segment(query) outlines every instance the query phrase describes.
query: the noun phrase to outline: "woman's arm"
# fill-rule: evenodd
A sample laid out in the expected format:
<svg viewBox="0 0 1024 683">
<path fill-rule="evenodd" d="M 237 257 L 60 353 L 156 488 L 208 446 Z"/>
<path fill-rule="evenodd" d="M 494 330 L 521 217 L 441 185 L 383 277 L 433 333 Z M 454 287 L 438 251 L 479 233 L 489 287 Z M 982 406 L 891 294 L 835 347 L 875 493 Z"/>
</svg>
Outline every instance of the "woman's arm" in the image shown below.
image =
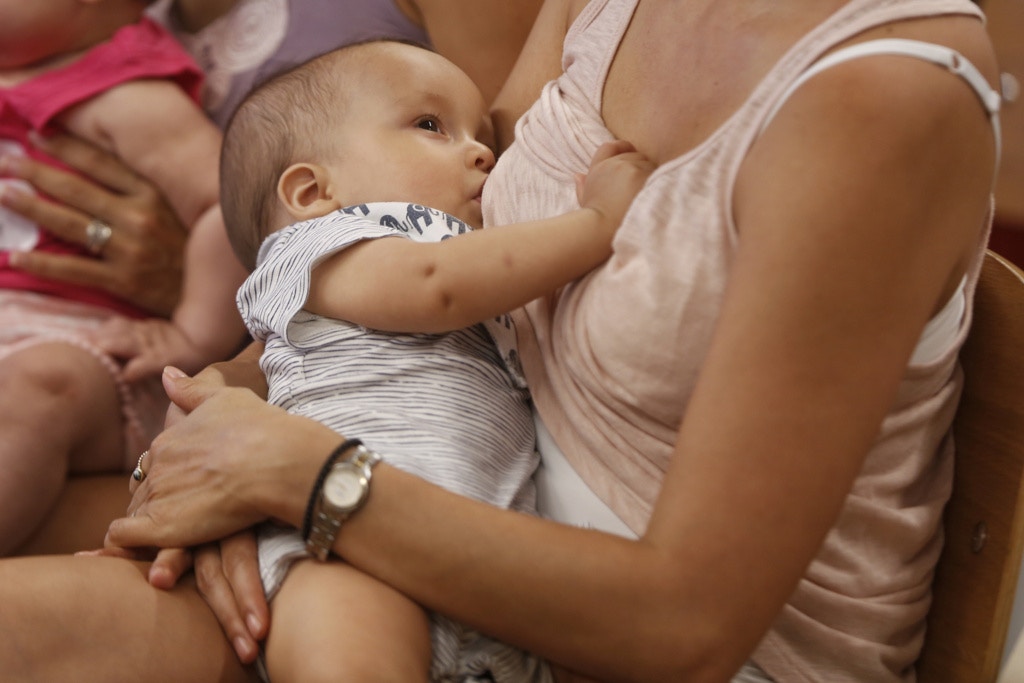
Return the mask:
<svg viewBox="0 0 1024 683">
<path fill-rule="evenodd" d="M 562 43 L 569 26 L 585 4 L 587 0 L 544 0 L 539 13 L 512 71 L 491 104 L 491 115 L 495 130 L 498 154 L 502 153 L 513 141 L 515 123 L 537 99 L 546 83 L 558 77 L 562 73 L 561 65 Z"/>
<path fill-rule="evenodd" d="M 512 3 L 505 0 L 478 0 L 469 4 L 458 0 L 397 0 L 396 4 L 413 20 L 425 28 L 437 52 L 450 60 L 466 72 L 482 91 L 486 102 L 492 102 L 516 61 L 543 0 L 518 0 Z"/>
</svg>

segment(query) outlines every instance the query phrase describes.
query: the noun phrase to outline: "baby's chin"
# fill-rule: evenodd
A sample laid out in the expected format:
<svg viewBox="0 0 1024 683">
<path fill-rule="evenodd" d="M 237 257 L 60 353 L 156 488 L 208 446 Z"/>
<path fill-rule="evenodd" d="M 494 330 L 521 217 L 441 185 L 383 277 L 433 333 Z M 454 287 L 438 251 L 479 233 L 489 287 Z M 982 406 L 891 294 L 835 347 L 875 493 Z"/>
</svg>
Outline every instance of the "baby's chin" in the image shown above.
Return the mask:
<svg viewBox="0 0 1024 683">
<path fill-rule="evenodd" d="M 462 221 L 472 229 L 476 230 L 483 228 L 483 219 L 481 210 L 478 201 L 477 206 L 473 209 L 469 209 L 458 212 L 448 212 L 452 215 Z"/>
</svg>

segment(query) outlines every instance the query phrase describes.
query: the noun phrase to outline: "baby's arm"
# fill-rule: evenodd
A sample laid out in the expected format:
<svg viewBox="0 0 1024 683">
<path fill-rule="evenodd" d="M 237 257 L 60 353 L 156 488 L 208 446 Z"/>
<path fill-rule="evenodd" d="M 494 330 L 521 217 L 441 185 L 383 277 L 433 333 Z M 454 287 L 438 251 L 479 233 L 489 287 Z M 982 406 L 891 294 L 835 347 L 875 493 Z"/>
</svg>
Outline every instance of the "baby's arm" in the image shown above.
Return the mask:
<svg viewBox="0 0 1024 683">
<path fill-rule="evenodd" d="M 612 239 L 628 208 L 653 169 L 652 163 L 623 141 L 603 145 L 595 155 L 589 173 L 579 184 L 580 209 L 552 218 L 476 231 L 437 243 L 421 243 L 403 239 L 377 239 L 358 244 L 323 262 L 313 273 L 310 294 L 304 308 L 318 314 L 348 320 L 374 329 L 405 332 L 444 332 L 474 324 L 506 312 L 553 291 L 590 271 L 610 257 Z"/>
<path fill-rule="evenodd" d="M 152 180 L 168 198 L 183 221 L 191 228 L 185 259 L 185 270 L 182 299 L 170 322 L 159 320 L 116 323 L 117 334 L 101 332 L 96 340 L 111 352 L 131 359 L 124 370 L 128 380 L 156 372 L 171 363 L 191 372 L 231 354 L 244 337 L 244 327 L 234 304 L 234 294 L 246 275 L 229 246 L 218 206 L 218 168 L 221 133 L 199 108 L 178 86 L 164 80 L 143 80 L 124 83 L 71 110 L 62 121 L 68 129 L 114 152 L 136 171 Z"/>
</svg>

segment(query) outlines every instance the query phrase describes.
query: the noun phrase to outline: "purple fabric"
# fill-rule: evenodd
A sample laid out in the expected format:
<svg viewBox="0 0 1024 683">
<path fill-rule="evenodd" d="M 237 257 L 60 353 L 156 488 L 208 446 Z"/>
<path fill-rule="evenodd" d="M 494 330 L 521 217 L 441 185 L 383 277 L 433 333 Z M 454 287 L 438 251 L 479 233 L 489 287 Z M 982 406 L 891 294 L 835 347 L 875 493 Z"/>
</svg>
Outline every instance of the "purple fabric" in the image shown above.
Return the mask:
<svg viewBox="0 0 1024 683">
<path fill-rule="evenodd" d="M 287 0 L 287 10 L 283 10 L 272 0 L 239 0 L 229 16 L 238 16 L 248 12 L 247 20 L 234 25 L 225 36 L 214 24 L 195 35 L 186 34 L 168 15 L 169 0 L 165 0 L 152 9 L 153 16 L 167 25 L 180 39 L 213 81 L 224 75 L 231 79 L 216 102 L 203 102 L 212 119 L 223 128 L 235 108 L 252 87 L 270 77 L 343 45 L 374 39 L 393 38 L 430 46 L 426 31 L 407 18 L 392 0 Z M 267 25 L 271 21 L 287 21 L 284 34 L 276 48 L 256 66 L 226 64 L 216 53 L 228 53 L 227 61 L 231 61 L 230 50 L 221 50 L 227 42 L 244 41 L 252 42 L 254 33 L 272 40 L 280 33 L 280 26 Z M 216 23 L 230 20 L 223 18 Z M 245 35 L 236 35 L 241 30 Z"/>
</svg>

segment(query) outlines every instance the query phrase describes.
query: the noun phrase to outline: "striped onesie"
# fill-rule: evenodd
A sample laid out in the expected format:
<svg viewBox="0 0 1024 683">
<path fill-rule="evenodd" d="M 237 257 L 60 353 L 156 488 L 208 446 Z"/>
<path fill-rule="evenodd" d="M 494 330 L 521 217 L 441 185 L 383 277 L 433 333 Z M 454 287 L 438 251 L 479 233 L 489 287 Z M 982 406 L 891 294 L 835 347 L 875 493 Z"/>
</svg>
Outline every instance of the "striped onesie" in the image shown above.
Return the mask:
<svg viewBox="0 0 1024 683">
<path fill-rule="evenodd" d="M 363 240 L 394 236 L 432 243 L 469 231 L 462 221 L 436 210 L 405 203 L 380 203 L 349 207 L 323 217 L 292 225 L 272 235 L 261 248 L 257 267 L 238 292 L 238 306 L 251 334 L 266 345 L 260 364 L 269 385 L 268 402 L 323 423 L 347 436 L 356 436 L 384 455 L 388 463 L 457 493 L 501 507 L 534 512 L 533 472 L 538 463 L 529 397 L 517 372 L 509 371 L 484 324 L 442 334 L 400 334 L 371 330 L 350 322 L 317 316 L 302 309 L 309 292 L 311 271 L 323 259 Z M 527 655 L 487 639 L 443 617 L 432 615 L 433 665 L 432 680 L 471 680 L 491 674 L 498 681 L 532 681 L 545 668 Z M 260 533 L 260 570 L 268 597 L 274 596 L 292 562 L 307 557 L 303 540 L 296 531 L 267 525 Z M 505 329 L 501 318 L 487 323 L 497 336 Z"/>
</svg>

